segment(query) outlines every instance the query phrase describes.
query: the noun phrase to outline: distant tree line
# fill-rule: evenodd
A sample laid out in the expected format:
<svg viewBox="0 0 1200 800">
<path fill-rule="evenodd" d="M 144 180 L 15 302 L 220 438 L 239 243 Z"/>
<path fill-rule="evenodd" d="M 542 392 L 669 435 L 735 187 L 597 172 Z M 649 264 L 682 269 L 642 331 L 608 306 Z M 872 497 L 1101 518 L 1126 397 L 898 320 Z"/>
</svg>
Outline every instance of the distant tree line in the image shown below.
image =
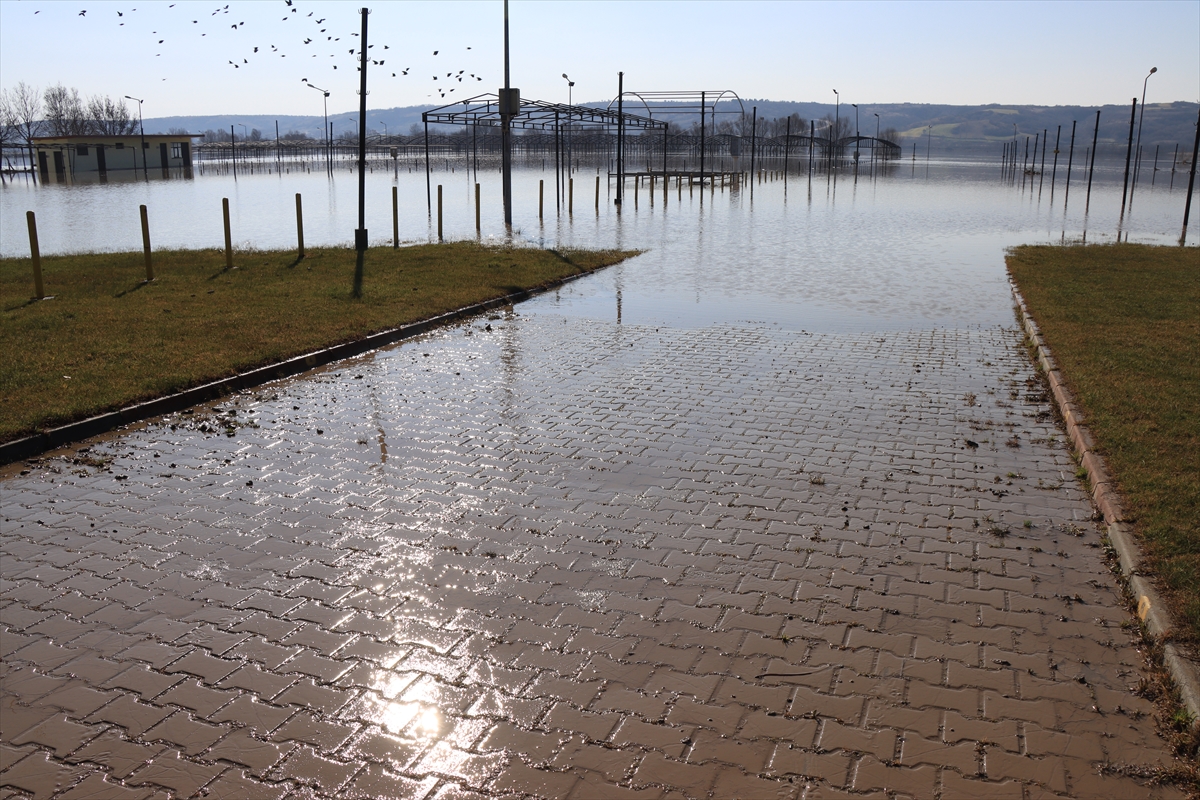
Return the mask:
<svg viewBox="0 0 1200 800">
<path fill-rule="evenodd" d="M 229 130 L 216 130 L 211 128 L 204 131 L 201 135 L 206 143 L 255 142 L 260 142 L 265 140 L 272 141 L 265 138 L 261 130 L 254 128 L 249 129 L 248 134 L 244 132 L 239 134 Z M 293 130 L 280 135 L 281 141 L 308 140 L 312 138 L 307 133 Z M 186 134 L 188 131 L 172 129 L 169 133 L 177 133 Z"/>
</svg>

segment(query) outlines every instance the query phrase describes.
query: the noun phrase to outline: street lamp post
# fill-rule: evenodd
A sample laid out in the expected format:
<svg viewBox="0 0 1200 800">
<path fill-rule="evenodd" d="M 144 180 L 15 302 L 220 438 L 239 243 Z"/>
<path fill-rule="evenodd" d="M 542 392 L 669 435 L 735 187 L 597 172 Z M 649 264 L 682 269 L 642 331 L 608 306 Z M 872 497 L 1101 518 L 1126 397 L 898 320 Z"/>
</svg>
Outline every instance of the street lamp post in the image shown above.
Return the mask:
<svg viewBox="0 0 1200 800">
<path fill-rule="evenodd" d="M 852 104 L 855 109 L 856 123 L 856 138 L 854 155 L 856 166 L 859 159 L 859 141 L 860 136 L 859 121 L 859 108 L 857 104 Z"/>
<path fill-rule="evenodd" d="M 142 111 L 142 106 L 143 100 L 128 95 L 124 98 L 134 100 L 138 102 L 139 116 L 139 127 L 143 160 L 144 179 L 148 180 L 148 173 L 146 161 L 146 147 L 144 135 L 144 131 Z M 136 160 L 135 162 L 135 170 L 136 168 Z"/>
<path fill-rule="evenodd" d="M 831 160 L 831 166 L 832 164 L 832 153 L 834 146 L 834 138 L 838 133 L 840 125 L 840 96 L 837 90 L 833 89 L 835 96 L 835 124 L 831 132 L 830 138 Z"/>
<path fill-rule="evenodd" d="M 327 170 L 331 169 L 330 154 L 330 141 L 328 117 L 327 106 L 327 102 L 330 92 L 322 89 L 310 83 L 308 83 L 306 79 L 302 79 L 308 87 L 316 90 L 322 92 L 324 105 L 324 123 L 323 130 L 326 142 Z"/>
<path fill-rule="evenodd" d="M 880 118 L 878 113 L 873 113 L 877 121 L 877 130 L 875 140 L 872 147 L 872 161 L 876 162 L 876 150 L 879 143 L 880 127 Z"/>
<path fill-rule="evenodd" d="M 1133 191 L 1136 187 L 1137 180 L 1140 173 L 1140 141 L 1142 129 L 1142 124 L 1144 120 L 1145 104 L 1146 91 L 1149 77 L 1157 72 L 1157 67 L 1152 67 L 1144 80 L 1141 110 L 1140 112 L 1135 150 L 1137 160 L 1135 164 L 1134 177 L 1130 192 L 1130 202 L 1132 202 Z"/>
<path fill-rule="evenodd" d="M 572 173 L 572 147 L 571 120 L 572 112 L 568 112 L 567 133 L 567 173 L 569 178 Z M 566 73 L 562 73 L 562 78 L 568 81 L 568 107 L 573 109 L 573 87 L 575 83 L 571 81 Z"/>
</svg>

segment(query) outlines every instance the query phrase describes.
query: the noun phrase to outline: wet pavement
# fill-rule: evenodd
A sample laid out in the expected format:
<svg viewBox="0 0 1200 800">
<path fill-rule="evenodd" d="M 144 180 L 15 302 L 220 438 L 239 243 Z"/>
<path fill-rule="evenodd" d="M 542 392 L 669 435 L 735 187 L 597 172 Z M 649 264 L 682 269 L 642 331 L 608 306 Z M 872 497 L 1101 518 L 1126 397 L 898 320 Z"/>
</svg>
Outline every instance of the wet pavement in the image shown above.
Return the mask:
<svg viewBox="0 0 1200 800">
<path fill-rule="evenodd" d="M 625 324 L 558 313 L 549 298 L 94 442 L 3 478 L 0 501 L 0 798 L 423 798 L 518 797 L 911 798 L 1180 797 L 1176 789 L 1101 771 L 1101 765 L 1169 765 L 1149 703 L 1135 695 L 1143 665 L 1068 452 L 1013 324 L 816 333 L 752 321 L 699 326 Z"/>
</svg>

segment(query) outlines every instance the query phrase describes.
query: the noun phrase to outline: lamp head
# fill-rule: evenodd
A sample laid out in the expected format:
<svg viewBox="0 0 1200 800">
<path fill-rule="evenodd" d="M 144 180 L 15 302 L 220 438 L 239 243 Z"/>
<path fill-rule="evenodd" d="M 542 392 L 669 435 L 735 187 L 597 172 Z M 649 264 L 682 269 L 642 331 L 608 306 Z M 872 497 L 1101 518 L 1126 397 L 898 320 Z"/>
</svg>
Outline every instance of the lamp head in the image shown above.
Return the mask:
<svg viewBox="0 0 1200 800">
<path fill-rule="evenodd" d="M 1157 72 L 1157 67 L 1152 67 L 1150 71 L 1150 74 L 1153 74 Z"/>
</svg>

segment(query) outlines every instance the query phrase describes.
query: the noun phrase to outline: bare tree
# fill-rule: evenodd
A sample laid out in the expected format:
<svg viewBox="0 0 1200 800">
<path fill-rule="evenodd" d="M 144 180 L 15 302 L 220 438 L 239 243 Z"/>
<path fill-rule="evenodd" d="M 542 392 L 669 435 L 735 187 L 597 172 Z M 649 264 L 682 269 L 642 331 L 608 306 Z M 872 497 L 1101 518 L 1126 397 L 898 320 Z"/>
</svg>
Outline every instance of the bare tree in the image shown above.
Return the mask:
<svg viewBox="0 0 1200 800">
<path fill-rule="evenodd" d="M 17 133 L 15 117 L 8 90 L 0 90 L 0 148 L 12 145 L 17 139 Z"/>
<path fill-rule="evenodd" d="M 100 135 L 123 135 L 136 133 L 138 129 L 138 123 L 132 116 L 123 99 L 114 101 L 111 97 L 98 95 L 89 99 L 86 109 L 88 133 Z"/>
<path fill-rule="evenodd" d="M 42 112 L 41 91 L 20 81 L 7 95 L 12 115 L 12 124 L 15 130 L 15 138 L 24 143 L 29 152 L 29 163 L 32 168 L 34 162 L 33 155 L 32 139 L 42 134 L 45 126 L 42 120 Z"/>
<path fill-rule="evenodd" d="M 82 135 L 88 133 L 89 123 L 87 111 L 77 90 L 73 88 L 69 89 L 61 84 L 46 88 L 44 93 L 45 119 L 49 135 L 56 136 Z"/>
</svg>

